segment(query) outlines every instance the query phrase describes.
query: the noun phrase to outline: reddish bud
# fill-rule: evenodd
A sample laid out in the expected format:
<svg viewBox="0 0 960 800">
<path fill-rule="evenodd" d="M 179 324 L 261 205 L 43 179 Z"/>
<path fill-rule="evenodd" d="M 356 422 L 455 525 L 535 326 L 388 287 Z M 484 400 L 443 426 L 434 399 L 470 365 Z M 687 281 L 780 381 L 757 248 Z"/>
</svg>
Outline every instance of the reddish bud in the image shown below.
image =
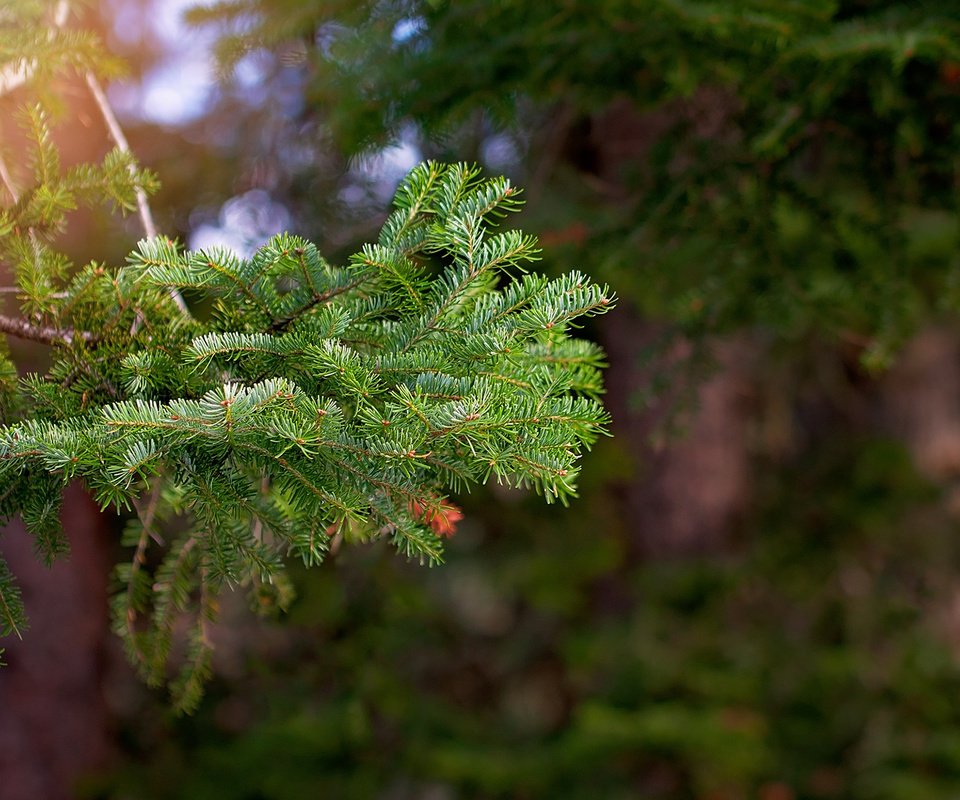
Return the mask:
<svg viewBox="0 0 960 800">
<path fill-rule="evenodd" d="M 431 527 L 436 535 L 443 538 L 448 538 L 454 535 L 457 523 L 465 517 L 462 510 L 454 504 L 444 500 L 439 502 L 439 507 L 428 508 L 425 504 L 418 500 L 411 500 L 408 505 L 411 514 Z"/>
</svg>

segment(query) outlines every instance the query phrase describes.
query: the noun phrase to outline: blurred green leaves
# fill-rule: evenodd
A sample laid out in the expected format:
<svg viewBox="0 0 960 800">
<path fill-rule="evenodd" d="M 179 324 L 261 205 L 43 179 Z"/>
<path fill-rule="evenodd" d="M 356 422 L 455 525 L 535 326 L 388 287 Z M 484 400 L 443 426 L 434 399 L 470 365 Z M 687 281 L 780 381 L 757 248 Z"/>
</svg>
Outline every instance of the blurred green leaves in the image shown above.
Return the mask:
<svg viewBox="0 0 960 800">
<path fill-rule="evenodd" d="M 291 658 L 231 685 L 221 683 L 180 744 L 161 738 L 139 741 L 153 752 L 148 766 L 128 769 L 124 778 L 146 798 L 203 797 L 291 799 L 308 792 L 345 798 L 398 797 L 660 798 L 777 797 L 894 800 L 946 796 L 960 788 L 960 711 L 952 699 L 960 689 L 960 671 L 943 636 L 960 558 L 952 521 L 938 511 L 939 493 L 915 474 L 904 451 L 888 441 L 839 441 L 762 486 L 760 507 L 745 527 L 744 544 L 720 560 L 638 564 L 623 547 L 629 524 L 608 517 L 606 492 L 592 493 L 590 499 L 533 527 L 542 512 L 526 501 L 505 504 L 481 527 L 466 527 L 451 545 L 449 565 L 424 581 L 384 553 L 356 551 L 301 587 L 301 599 L 290 611 L 298 630 Z"/>
</svg>

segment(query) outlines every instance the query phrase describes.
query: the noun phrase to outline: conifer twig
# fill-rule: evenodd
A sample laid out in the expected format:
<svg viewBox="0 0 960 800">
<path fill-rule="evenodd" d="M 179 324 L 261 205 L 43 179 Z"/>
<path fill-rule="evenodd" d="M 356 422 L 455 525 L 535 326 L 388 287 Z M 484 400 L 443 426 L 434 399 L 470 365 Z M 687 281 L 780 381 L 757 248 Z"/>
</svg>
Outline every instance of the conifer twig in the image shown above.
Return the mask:
<svg viewBox="0 0 960 800">
<path fill-rule="evenodd" d="M 22 288 L 15 286 L 0 286 L 0 294 L 23 294 L 24 290 Z M 50 297 L 56 299 L 63 299 L 68 296 L 67 292 L 55 292 L 48 295 Z"/>
<path fill-rule="evenodd" d="M 0 321 L 0 331 L 21 337 L 47 343 L 71 342 L 74 336 L 72 329 L 58 329 L 31 325 L 25 321 L 2 317 Z M 87 71 L 84 78 L 99 109 L 111 136 L 119 149 L 126 154 L 132 153 L 127 140 L 105 93 L 93 71 Z M 36 61 L 28 61 L 22 64 L 9 64 L 0 69 L 0 97 L 27 82 L 36 70 Z M 146 193 L 139 184 L 135 188 L 138 211 L 145 235 L 149 238 L 156 238 L 157 231 Z M 49 36 L 53 36 L 66 25 L 70 9 L 69 0 L 59 0 L 55 7 Z M 0 158 L 0 179 L 16 203 L 18 195 L 6 164 Z M 174 287 L 170 287 L 169 292 L 171 298 L 182 313 L 189 316 L 189 310 L 180 292 Z M 131 333 L 136 333 L 142 323 L 142 318 L 139 312 Z M 91 333 L 83 332 L 83 338 L 89 342 L 94 338 Z M 128 171 L 135 177 L 136 168 L 132 163 Z"/>
<path fill-rule="evenodd" d="M 61 343 L 70 344 L 77 334 L 72 328 L 58 328 L 32 324 L 28 320 L 0 315 L 0 331 L 21 338 L 36 341 L 47 344 Z M 0 153 L 0 179 L 11 197 L 14 203 L 19 201 L 19 195 L 2 153 Z M 92 333 L 84 331 L 79 334 L 84 341 L 92 342 L 95 338 Z M 0 287 L 0 293 L 10 293 L 22 291 L 17 287 Z"/>
</svg>

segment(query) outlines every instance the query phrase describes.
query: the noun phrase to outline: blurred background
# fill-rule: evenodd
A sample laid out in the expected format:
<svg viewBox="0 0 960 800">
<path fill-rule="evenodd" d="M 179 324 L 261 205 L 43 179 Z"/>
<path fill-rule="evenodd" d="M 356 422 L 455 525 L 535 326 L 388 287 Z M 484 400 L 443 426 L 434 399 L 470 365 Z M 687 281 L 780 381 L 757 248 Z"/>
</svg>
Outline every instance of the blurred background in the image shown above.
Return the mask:
<svg viewBox="0 0 960 800">
<path fill-rule="evenodd" d="M 238 599 L 217 631 L 217 676 L 196 716 L 176 718 L 163 697 L 140 686 L 108 632 L 105 588 L 110 565 L 122 557 L 111 520 L 96 518 L 80 493 L 72 501 L 74 559 L 55 580 L 31 563 L 26 539 L 10 529 L 3 545 L 21 578 L 33 627 L 23 642 L 4 642 L 10 666 L 0 672 L 0 797 L 288 800 L 317 797 L 446 800 L 465 798 L 641 798 L 655 800 L 907 800 L 960 797 L 960 2 L 907 0 L 232 0 L 196 10 L 193 0 L 103 0 L 88 4 L 88 18 L 131 72 L 109 90 L 138 158 L 158 173 L 164 186 L 152 202 L 160 229 L 195 248 L 223 242 L 246 254 L 280 229 L 307 235 L 335 263 L 377 234 L 398 179 L 422 158 L 474 161 L 524 187 L 527 206 L 512 223 L 541 238 L 546 273 L 581 268 L 619 293 L 620 306 L 584 332 L 608 350 L 607 402 L 615 433 L 585 457 L 580 496 L 567 510 L 494 486 L 457 499 L 466 511 L 440 569 L 418 568 L 382 546 L 343 549 L 318 570 L 293 572 L 299 599 L 283 618 L 259 621 Z M 89 216 L 72 221 L 65 244 L 76 258 L 121 261 L 139 234 L 135 226 Z M 102 129 L 80 93 L 68 94 L 63 141 L 79 157 L 105 147 Z"/>
</svg>

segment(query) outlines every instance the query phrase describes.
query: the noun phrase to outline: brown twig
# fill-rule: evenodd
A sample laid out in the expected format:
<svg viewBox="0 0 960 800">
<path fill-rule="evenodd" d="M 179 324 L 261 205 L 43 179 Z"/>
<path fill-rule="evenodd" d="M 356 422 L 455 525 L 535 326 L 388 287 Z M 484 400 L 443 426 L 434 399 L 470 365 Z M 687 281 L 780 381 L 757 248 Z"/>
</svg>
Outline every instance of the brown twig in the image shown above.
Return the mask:
<svg viewBox="0 0 960 800">
<path fill-rule="evenodd" d="M 88 71 L 84 77 L 104 120 L 111 137 L 119 150 L 127 154 L 131 152 L 129 144 L 104 91 L 98 79 L 92 71 Z M 135 190 L 138 210 L 142 227 L 147 238 L 155 238 L 158 234 L 149 203 L 145 191 L 138 185 Z M 129 169 L 131 176 L 136 176 L 136 168 L 131 164 Z"/>
<path fill-rule="evenodd" d="M 268 327 L 269 333 L 282 333 L 295 321 L 306 314 L 318 305 L 325 302 L 358 286 L 363 280 L 356 280 L 347 285 L 329 290 L 321 294 L 317 294 L 303 306 L 284 318 L 273 321 Z"/>
<path fill-rule="evenodd" d="M 25 319 L 7 316 L 0 314 L 0 331 L 19 338 L 51 345 L 56 344 L 70 344 L 77 338 L 89 343 L 95 342 L 97 338 L 93 333 L 86 331 L 77 331 L 70 327 L 60 328 L 32 323 Z"/>
<path fill-rule="evenodd" d="M 13 203 L 16 204 L 20 198 L 11 174 L 1 153 L 0 155 L 0 179 L 11 197 Z"/>
<path fill-rule="evenodd" d="M 105 93 L 97 78 L 93 72 L 88 71 L 85 76 L 85 80 L 103 118 L 111 137 L 120 151 L 127 154 L 131 153 L 129 144 Z M 147 238 L 156 238 L 158 234 L 146 193 L 138 184 L 135 189 L 138 211 L 143 229 Z M 168 293 L 183 315 L 189 316 L 189 310 L 180 292 L 171 286 Z M 129 167 L 130 176 L 136 177 L 136 168 L 132 162 Z M 138 320 L 142 319 L 138 313 Z"/>
</svg>

